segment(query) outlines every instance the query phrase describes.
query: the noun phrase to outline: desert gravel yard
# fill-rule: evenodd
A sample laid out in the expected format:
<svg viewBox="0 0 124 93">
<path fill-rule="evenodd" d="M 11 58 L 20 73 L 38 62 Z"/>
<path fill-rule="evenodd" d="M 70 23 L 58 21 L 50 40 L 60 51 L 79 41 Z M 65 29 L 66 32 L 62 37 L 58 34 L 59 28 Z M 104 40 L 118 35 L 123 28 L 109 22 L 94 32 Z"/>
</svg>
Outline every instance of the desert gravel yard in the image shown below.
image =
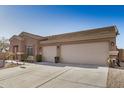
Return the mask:
<svg viewBox="0 0 124 93">
<path fill-rule="evenodd" d="M 121 67 L 113 68 L 109 68 L 107 82 L 107 87 L 112 88 L 124 88 L 124 63 L 121 63 Z"/>
<path fill-rule="evenodd" d="M 55 63 L 50 64 L 38 63 L 36 64 L 26 63 L 23 68 L 22 66 L 21 66 L 5 69 L 0 70 L 0 87 L 7 88 L 59 88 L 85 88 L 83 87 L 90 88 L 95 88 L 99 87 L 104 88 L 102 87 L 107 87 L 106 85 L 108 69 L 107 67 L 92 66 L 82 65 L 77 65 L 71 64 L 73 65 L 63 64 L 53 64 Z"/>
</svg>

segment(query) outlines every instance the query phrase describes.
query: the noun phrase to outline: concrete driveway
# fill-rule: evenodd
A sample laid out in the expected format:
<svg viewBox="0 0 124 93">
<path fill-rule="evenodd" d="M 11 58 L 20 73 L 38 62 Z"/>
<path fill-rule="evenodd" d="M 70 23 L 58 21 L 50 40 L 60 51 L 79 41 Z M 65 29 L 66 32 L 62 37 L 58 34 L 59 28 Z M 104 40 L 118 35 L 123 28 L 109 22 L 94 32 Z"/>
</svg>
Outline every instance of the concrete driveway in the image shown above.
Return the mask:
<svg viewBox="0 0 124 93">
<path fill-rule="evenodd" d="M 93 66 L 83 65 L 65 64 L 44 63 L 30 64 L 32 63 L 27 63 L 21 68 L 22 67 L 17 67 L 0 70 L 0 87 L 11 88 L 43 88 L 58 88 L 56 87 L 63 88 L 82 88 L 80 87 L 85 88 L 83 87 L 87 88 L 102 87 L 106 87 L 106 82 L 107 78 L 108 68 L 106 67 Z"/>
</svg>

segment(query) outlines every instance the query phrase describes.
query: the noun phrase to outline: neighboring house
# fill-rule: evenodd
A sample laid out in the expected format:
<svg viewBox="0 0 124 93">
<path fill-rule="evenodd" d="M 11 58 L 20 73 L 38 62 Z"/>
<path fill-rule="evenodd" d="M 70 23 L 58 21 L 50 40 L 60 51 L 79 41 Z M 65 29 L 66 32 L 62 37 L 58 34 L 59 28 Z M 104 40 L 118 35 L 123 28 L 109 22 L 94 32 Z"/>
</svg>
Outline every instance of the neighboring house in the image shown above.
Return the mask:
<svg viewBox="0 0 124 93">
<path fill-rule="evenodd" d="M 54 62 L 54 57 L 58 56 L 59 58 L 60 56 L 60 62 L 65 63 L 69 63 L 88 64 L 94 64 L 105 65 L 109 56 L 109 51 L 115 51 L 117 50 L 116 41 L 116 36 L 118 35 L 118 31 L 116 27 L 114 26 L 109 26 L 111 27 L 107 27 L 94 29 L 83 31 L 68 33 L 57 35 L 48 36 L 44 37 L 36 35 L 30 34 L 31 33 L 22 32 L 20 35 L 16 36 L 15 35 L 11 38 L 10 39 L 10 51 L 16 53 L 18 52 L 18 54 L 26 54 L 36 56 L 37 54 L 41 54 L 43 58 L 43 62 L 44 61 Z M 20 59 L 20 56 L 18 55 L 17 54 L 16 58 Z"/>
<path fill-rule="evenodd" d="M 120 61 L 124 62 L 124 49 L 119 49 L 119 57 Z"/>
</svg>

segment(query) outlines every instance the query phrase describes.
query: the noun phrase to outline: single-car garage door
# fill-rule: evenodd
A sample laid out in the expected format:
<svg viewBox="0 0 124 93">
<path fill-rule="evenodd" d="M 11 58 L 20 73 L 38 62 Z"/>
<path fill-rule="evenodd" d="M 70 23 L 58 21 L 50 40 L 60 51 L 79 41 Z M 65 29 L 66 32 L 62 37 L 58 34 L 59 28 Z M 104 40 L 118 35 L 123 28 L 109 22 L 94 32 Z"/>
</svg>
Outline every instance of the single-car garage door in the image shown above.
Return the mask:
<svg viewBox="0 0 124 93">
<path fill-rule="evenodd" d="M 43 49 L 43 53 L 42 51 L 43 55 L 43 61 L 54 62 L 54 58 L 56 55 L 57 51 L 56 50 L 56 46 L 44 46 Z"/>
<path fill-rule="evenodd" d="M 86 64 L 94 64 L 105 65 L 106 63 L 106 61 L 108 57 L 109 47 L 108 42 L 98 42 L 100 43 L 96 42 L 98 43 L 90 43 L 78 44 L 66 45 L 62 45 L 61 48 L 61 62 L 66 63 L 71 63 Z"/>
</svg>

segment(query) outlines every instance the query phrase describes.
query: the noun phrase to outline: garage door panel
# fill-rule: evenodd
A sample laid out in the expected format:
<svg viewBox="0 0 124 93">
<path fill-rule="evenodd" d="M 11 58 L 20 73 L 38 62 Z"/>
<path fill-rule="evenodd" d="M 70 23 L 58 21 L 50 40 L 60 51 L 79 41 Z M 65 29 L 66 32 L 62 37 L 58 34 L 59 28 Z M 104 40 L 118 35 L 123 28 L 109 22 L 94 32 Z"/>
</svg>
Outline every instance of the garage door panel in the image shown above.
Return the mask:
<svg viewBox="0 0 124 93">
<path fill-rule="evenodd" d="M 43 61 L 52 62 L 54 62 L 54 58 L 56 55 L 57 51 L 56 50 L 56 46 L 47 46 L 43 47 Z"/>
<path fill-rule="evenodd" d="M 87 64 L 96 64 L 105 65 L 106 59 L 107 61 L 108 53 L 108 48 L 109 50 L 108 43 L 106 42 L 101 42 L 97 43 L 90 43 L 80 44 L 64 45 L 61 46 L 61 62 L 66 63 L 72 63 Z"/>
</svg>

